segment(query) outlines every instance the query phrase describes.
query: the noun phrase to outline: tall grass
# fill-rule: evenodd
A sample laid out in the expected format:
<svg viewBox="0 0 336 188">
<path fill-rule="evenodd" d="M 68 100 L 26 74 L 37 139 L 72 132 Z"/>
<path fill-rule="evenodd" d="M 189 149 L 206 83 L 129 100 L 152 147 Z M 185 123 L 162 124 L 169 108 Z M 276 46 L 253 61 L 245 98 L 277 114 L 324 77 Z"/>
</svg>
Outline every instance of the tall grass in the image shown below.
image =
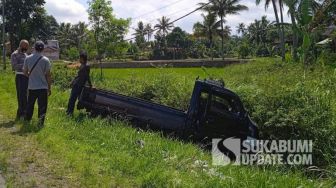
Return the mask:
<svg viewBox="0 0 336 188">
<path fill-rule="evenodd" d="M 305 69 L 299 65 L 291 64 L 274 64 L 274 59 L 260 59 L 250 64 L 230 66 L 226 68 L 212 68 L 204 70 L 203 68 L 190 68 L 180 69 L 168 68 L 146 69 L 110 69 L 104 70 L 104 80 L 98 79 L 99 73 L 97 70 L 93 70 L 92 76 L 95 83 L 96 87 L 108 89 L 127 95 L 138 97 L 177 108 L 187 110 L 188 105 L 194 82 L 197 77 L 203 78 L 207 78 L 211 77 L 219 79 L 224 79 L 227 87 L 238 93 L 241 97 L 252 118 L 259 126 L 261 139 L 310 139 L 314 141 L 314 164 L 320 168 L 327 169 L 328 175 L 334 176 L 335 163 L 336 157 L 336 150 L 334 144 L 336 140 L 335 110 L 336 76 L 334 68 L 316 66 L 309 69 Z M 58 71 L 58 78 L 67 79 L 70 74 L 68 70 L 61 69 L 65 72 Z"/>
<path fill-rule="evenodd" d="M 188 105 L 195 79 L 199 76 L 203 78 L 211 77 L 219 79 L 224 79 L 227 87 L 238 93 L 241 97 L 252 118 L 259 126 L 261 139 L 311 139 L 314 143 L 314 165 L 318 166 L 323 174 L 319 175 L 328 175 L 335 176 L 336 147 L 333 145 L 336 141 L 335 109 L 336 77 L 334 68 L 317 66 L 305 69 L 299 65 L 291 64 L 274 64 L 274 59 L 261 59 L 251 64 L 231 66 L 226 68 L 215 68 L 204 70 L 200 68 L 182 69 L 165 68 L 157 69 L 125 69 L 105 70 L 105 81 L 96 82 L 97 87 L 113 90 L 117 92 L 150 100 L 163 104 L 186 110 Z"/>
<path fill-rule="evenodd" d="M 295 187 L 302 186 L 306 187 L 331 186 L 333 181 L 320 182 L 314 177 L 312 181 L 302 175 L 302 169 L 284 170 L 280 168 L 240 167 L 231 166 L 223 167 L 215 167 L 211 165 L 211 157 L 209 153 L 192 144 L 164 138 L 159 132 L 145 132 L 130 127 L 127 122 L 110 119 L 91 118 L 82 112 L 77 112 L 74 118 L 65 117 L 65 109 L 69 93 L 68 84 L 75 72 L 59 67 L 54 70 L 55 87 L 50 102 L 45 129 L 36 134 L 39 142 L 52 154 L 64 161 L 64 169 L 71 169 L 72 173 L 64 175 L 78 180 L 82 185 L 90 187 L 131 186 L 160 187 L 221 187 L 225 186 L 236 187 L 247 186 L 251 187 L 286 186 Z M 333 144 L 335 140 L 335 84 L 335 76 L 333 70 L 318 67 L 305 73 L 301 67 L 296 65 L 274 65 L 271 59 L 263 59 L 251 64 L 230 66 L 226 68 L 207 69 L 208 75 L 201 68 L 183 69 L 166 68 L 162 69 L 126 69 L 104 70 L 104 80 L 98 80 L 98 71 L 93 70 L 92 76 L 96 87 L 104 88 L 125 94 L 143 98 L 185 110 L 192 92 L 194 81 L 197 76 L 204 78 L 210 76 L 224 79 L 228 87 L 239 94 L 242 98 L 253 119 L 258 122 L 262 137 L 277 139 L 298 138 L 311 139 L 315 140 L 314 153 L 320 158 L 314 158 L 314 162 L 322 168 L 326 169 L 330 178 L 335 174 L 335 153 Z M 0 81 L 0 95 L 4 100 L 0 100 L 0 106 L 13 115 L 15 109 L 9 107 L 15 105 L 15 99 L 11 96 L 14 92 L 12 75 L 6 74 Z"/>
</svg>

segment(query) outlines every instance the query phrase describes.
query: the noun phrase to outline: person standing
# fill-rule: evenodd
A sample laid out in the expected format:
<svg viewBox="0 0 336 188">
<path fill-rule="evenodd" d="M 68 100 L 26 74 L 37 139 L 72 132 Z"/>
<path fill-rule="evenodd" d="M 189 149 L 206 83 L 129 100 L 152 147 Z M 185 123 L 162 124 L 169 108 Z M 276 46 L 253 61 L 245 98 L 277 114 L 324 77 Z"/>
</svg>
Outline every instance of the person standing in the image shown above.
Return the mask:
<svg viewBox="0 0 336 188">
<path fill-rule="evenodd" d="M 24 117 L 25 112 L 27 103 L 27 94 L 28 82 L 28 78 L 24 75 L 23 70 L 24 61 L 27 56 L 26 52 L 28 51 L 29 46 L 29 42 L 26 40 L 21 40 L 19 46 L 19 48 L 11 54 L 11 60 L 12 70 L 15 71 L 16 76 L 15 77 L 16 92 L 17 96 L 18 107 L 16 116 L 16 120 L 18 120 Z"/>
<path fill-rule="evenodd" d="M 33 115 L 35 103 L 37 99 L 38 106 L 38 110 L 39 126 L 41 129 L 44 125 L 47 109 L 48 102 L 48 98 L 51 94 L 51 64 L 48 58 L 42 55 L 44 48 L 44 43 L 41 41 L 37 41 L 34 46 L 35 52 L 31 55 L 26 58 L 23 69 L 25 75 L 29 78 L 28 87 L 28 99 L 26 112 L 25 119 L 27 121 L 31 121 Z"/>
<path fill-rule="evenodd" d="M 81 64 L 77 75 L 71 83 L 72 90 L 71 91 L 70 97 L 68 103 L 67 112 L 66 110 L 67 115 L 71 116 L 73 114 L 74 110 L 75 104 L 81 93 L 83 88 L 86 84 L 87 82 L 90 87 L 92 86 L 90 78 L 90 67 L 87 63 L 87 53 L 85 52 L 81 52 L 79 56 L 80 61 L 80 65 Z"/>
</svg>

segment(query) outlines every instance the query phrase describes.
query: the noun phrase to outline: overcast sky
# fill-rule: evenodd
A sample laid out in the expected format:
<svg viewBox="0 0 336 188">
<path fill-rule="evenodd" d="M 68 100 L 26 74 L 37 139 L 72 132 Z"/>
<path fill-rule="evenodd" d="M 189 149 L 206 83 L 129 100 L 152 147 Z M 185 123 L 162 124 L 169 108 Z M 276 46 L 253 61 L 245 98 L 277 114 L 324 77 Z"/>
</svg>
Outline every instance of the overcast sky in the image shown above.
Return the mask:
<svg viewBox="0 0 336 188">
<path fill-rule="evenodd" d="M 158 17 L 166 16 L 173 20 L 180 17 L 197 8 L 199 2 L 205 2 L 208 0 L 168 0 L 164 1 L 154 0 L 112 0 L 112 6 L 114 10 L 114 14 L 118 17 L 125 18 L 132 18 L 132 23 L 131 27 L 136 27 L 136 23 L 141 20 L 147 23 L 156 24 Z M 59 22 L 68 22 L 75 23 L 82 21 L 88 22 L 87 8 L 88 8 L 87 0 L 46 0 L 46 4 L 45 6 L 49 14 L 53 15 L 57 20 Z M 243 11 L 238 15 L 230 15 L 226 17 L 227 25 L 231 26 L 233 35 L 235 34 L 237 25 L 242 22 L 246 24 L 246 25 L 254 21 L 254 19 L 260 19 L 264 14 L 269 19 L 273 21 L 274 19 L 273 7 L 271 5 L 266 12 L 263 4 L 256 7 L 255 0 L 241 0 L 241 4 L 249 7 L 249 11 Z M 195 22 L 202 20 L 200 16 L 202 12 L 195 12 L 195 13 L 173 24 L 180 27 L 190 33 Z M 287 23 L 289 19 L 285 13 L 285 20 Z M 131 29 L 130 32 L 134 32 Z"/>
</svg>

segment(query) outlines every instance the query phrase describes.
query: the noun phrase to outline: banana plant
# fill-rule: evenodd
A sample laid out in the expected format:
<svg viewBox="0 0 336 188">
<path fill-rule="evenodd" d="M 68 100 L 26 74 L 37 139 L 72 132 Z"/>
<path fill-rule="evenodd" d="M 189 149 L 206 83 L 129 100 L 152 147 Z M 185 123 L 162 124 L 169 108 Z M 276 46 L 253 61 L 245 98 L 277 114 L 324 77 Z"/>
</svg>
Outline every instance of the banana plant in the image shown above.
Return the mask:
<svg viewBox="0 0 336 188">
<path fill-rule="evenodd" d="M 313 5 L 313 0 L 301 0 L 298 13 L 298 21 L 300 25 L 300 31 L 303 37 L 303 42 L 300 48 L 301 48 L 300 53 L 300 61 L 306 65 L 310 62 L 309 61 L 310 50 L 313 43 L 312 42 L 312 37 L 309 27 L 313 17 L 313 10 L 312 3 Z"/>
</svg>

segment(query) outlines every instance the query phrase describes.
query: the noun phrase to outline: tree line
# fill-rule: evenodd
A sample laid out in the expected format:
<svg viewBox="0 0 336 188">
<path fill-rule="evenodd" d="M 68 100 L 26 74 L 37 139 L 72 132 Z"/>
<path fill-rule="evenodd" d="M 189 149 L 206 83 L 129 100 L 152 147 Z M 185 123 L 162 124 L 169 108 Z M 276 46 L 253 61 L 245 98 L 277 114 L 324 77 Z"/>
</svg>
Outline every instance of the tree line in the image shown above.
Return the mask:
<svg viewBox="0 0 336 188">
<path fill-rule="evenodd" d="M 235 28 L 231 28 L 226 24 L 231 21 L 226 19 L 228 15 L 243 14 L 248 8 L 239 0 L 210 0 L 206 3 L 199 3 L 200 10 L 196 13 L 200 13 L 203 19 L 193 25 L 193 33 L 188 33 L 179 27 L 175 27 L 170 18 L 164 16 L 157 20 L 157 24 L 145 23 L 140 21 L 135 29 L 133 40 L 128 40 L 124 37 L 129 32 L 131 20 L 118 18 L 113 14 L 112 4 L 110 0 L 93 0 L 88 2 L 89 23 L 80 22 L 76 24 L 64 23 L 58 23 L 52 15 L 48 15 L 44 8 L 45 0 L 29 0 L 23 1 L 7 0 L 5 6 L 5 13 L 6 39 L 11 43 L 11 52 L 15 49 L 21 39 L 25 38 L 31 41 L 54 39 L 59 41 L 62 59 L 73 60 L 77 58 L 79 50 L 84 49 L 88 51 L 89 57 L 99 60 L 120 59 L 174 59 L 197 58 L 216 58 L 235 57 L 244 58 L 258 56 L 279 56 L 284 61 L 300 62 L 307 64 L 314 62 L 322 55 L 326 57 L 335 57 L 336 41 L 335 21 L 336 15 L 336 1 L 330 0 L 256 0 L 256 5 L 264 5 L 265 9 L 272 8 L 275 16 L 275 21 L 270 21 L 265 15 L 247 25 L 241 23 Z M 288 14 L 291 23 L 285 23 L 284 18 Z M 328 38 L 322 46 L 317 43 Z"/>
<path fill-rule="evenodd" d="M 158 20 L 158 24 L 151 29 L 150 25 L 139 22 L 135 33 L 136 39 L 131 52 L 138 51 L 148 54 L 147 58 L 155 59 L 190 58 L 213 58 L 236 57 L 244 58 L 258 56 L 277 56 L 281 57 L 283 61 L 301 62 L 307 64 L 317 61 L 320 56 L 326 57 L 331 55 L 335 60 L 336 44 L 335 38 L 336 34 L 336 1 L 326 0 L 255 0 L 257 5 L 264 4 L 265 10 L 272 7 L 275 17 L 275 21 L 270 21 L 265 15 L 247 25 L 241 22 L 236 28 L 232 28 L 225 24 L 231 20 L 226 20 L 227 15 L 242 14 L 249 8 L 241 4 L 240 0 L 210 0 L 206 3 L 200 3 L 202 20 L 194 24 L 193 33 L 189 34 L 182 30 L 178 27 L 174 28 L 170 23 L 169 18 L 163 17 Z M 152 36 L 153 30 L 157 31 L 154 37 L 154 41 L 145 41 L 144 35 Z M 290 23 L 285 23 L 284 18 L 287 14 L 290 19 Z M 318 43 L 328 38 L 327 42 L 319 45 Z M 231 35 L 235 29 L 237 34 Z M 289 12 L 284 12 L 286 6 Z"/>
</svg>

